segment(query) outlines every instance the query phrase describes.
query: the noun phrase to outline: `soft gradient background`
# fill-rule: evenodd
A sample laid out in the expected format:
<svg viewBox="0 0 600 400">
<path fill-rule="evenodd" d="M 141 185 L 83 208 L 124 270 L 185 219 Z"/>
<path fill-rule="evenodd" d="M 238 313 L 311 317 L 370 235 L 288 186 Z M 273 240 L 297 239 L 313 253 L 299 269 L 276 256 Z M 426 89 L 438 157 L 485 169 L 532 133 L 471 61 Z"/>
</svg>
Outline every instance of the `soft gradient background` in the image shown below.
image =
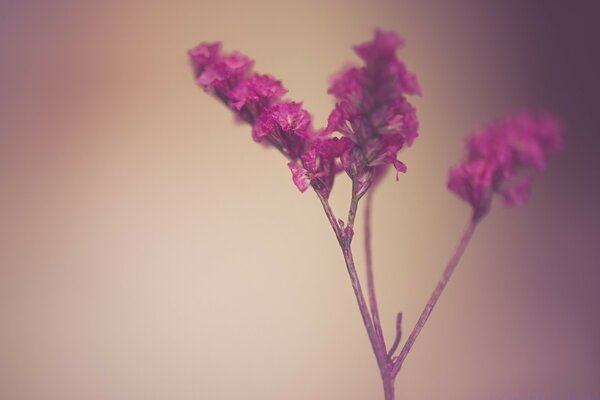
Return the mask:
<svg viewBox="0 0 600 400">
<path fill-rule="evenodd" d="M 163 1 L 0 0 L 0 398 L 8 400 L 297 399 L 382 399 L 378 373 L 334 237 L 314 195 L 297 193 L 282 157 L 253 144 L 247 127 L 234 125 L 229 112 L 194 85 L 185 51 L 201 41 L 222 40 L 228 50 L 238 49 L 256 59 L 256 69 L 282 78 L 291 98 L 302 100 L 321 126 L 333 104 L 326 92 L 327 77 L 348 61 L 357 61 L 350 46 L 370 39 L 375 26 L 395 30 L 409 41 L 401 56 L 420 79 L 425 97 L 416 101 L 422 123 L 421 138 L 402 156 L 410 171 L 396 183 L 391 176 L 377 194 L 374 215 L 375 262 L 380 305 L 387 335 L 392 337 L 395 312 L 404 311 L 406 332 L 412 327 L 466 223 L 470 210 L 445 189 L 447 167 L 461 157 L 463 136 L 486 121 L 530 105 L 562 114 L 568 128 L 567 151 L 537 180 L 529 208 L 513 210 L 497 208 L 483 223 L 397 381 L 398 399 L 600 399 L 599 125 L 598 28 L 594 2 L 542 1 L 280 1 Z M 346 208 L 347 186 L 339 185 L 333 204 L 340 214 Z"/>
</svg>

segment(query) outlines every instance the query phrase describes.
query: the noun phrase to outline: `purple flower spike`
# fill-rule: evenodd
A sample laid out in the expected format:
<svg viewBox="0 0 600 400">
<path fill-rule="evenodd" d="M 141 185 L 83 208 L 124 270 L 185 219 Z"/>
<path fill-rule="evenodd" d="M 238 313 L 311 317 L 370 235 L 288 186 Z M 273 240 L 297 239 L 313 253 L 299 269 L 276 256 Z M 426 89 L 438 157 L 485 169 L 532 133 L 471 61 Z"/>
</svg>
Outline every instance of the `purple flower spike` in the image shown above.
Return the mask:
<svg viewBox="0 0 600 400">
<path fill-rule="evenodd" d="M 406 172 L 406 166 L 397 159 L 397 153 L 405 146 L 411 146 L 418 134 L 419 125 L 415 108 L 407 100 L 405 95 L 421 93 L 416 79 L 397 58 L 396 52 L 403 44 L 403 40 L 394 33 L 377 30 L 372 41 L 354 47 L 355 51 L 366 64 L 363 68 L 346 68 L 333 78 L 328 92 L 336 97 L 337 103 L 330 115 L 325 133 L 339 132 L 353 142 L 356 148 L 344 158 L 346 172 L 360 183 L 371 184 L 373 176 L 383 177 L 383 167 L 391 165 L 399 172 Z M 378 169 L 377 174 L 372 170 Z"/>
<path fill-rule="evenodd" d="M 527 203 L 532 181 L 528 178 L 515 185 L 514 181 L 518 175 L 531 170 L 543 171 L 546 164 L 546 155 L 560 151 L 563 145 L 562 129 L 559 121 L 554 116 L 523 113 L 494 123 L 472 135 L 467 142 L 467 160 L 451 168 L 449 173 L 448 188 L 466 201 L 470 203 L 474 210 L 474 218 L 478 219 L 489 210 L 493 193 L 498 193 L 503 197 L 505 205 L 522 206 Z"/>
</svg>

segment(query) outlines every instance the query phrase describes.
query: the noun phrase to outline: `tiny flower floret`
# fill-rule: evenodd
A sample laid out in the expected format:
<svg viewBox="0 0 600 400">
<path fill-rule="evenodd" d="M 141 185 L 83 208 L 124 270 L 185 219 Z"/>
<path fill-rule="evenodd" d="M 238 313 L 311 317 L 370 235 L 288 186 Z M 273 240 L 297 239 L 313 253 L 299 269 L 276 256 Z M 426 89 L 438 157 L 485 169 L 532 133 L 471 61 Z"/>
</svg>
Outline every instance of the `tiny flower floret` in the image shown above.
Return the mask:
<svg viewBox="0 0 600 400">
<path fill-rule="evenodd" d="M 269 105 L 276 99 L 283 95 L 288 91 L 283 87 L 281 82 L 267 75 L 254 74 L 242 82 L 228 93 L 231 100 L 230 104 L 235 109 L 239 111 L 244 107 L 264 107 Z"/>
<path fill-rule="evenodd" d="M 228 90 L 233 88 L 239 84 L 249 72 L 252 67 L 254 62 L 244 55 L 237 53 L 218 58 L 213 62 L 208 64 L 197 78 L 197 83 L 207 90 Z"/>
<path fill-rule="evenodd" d="M 292 173 L 292 177 L 294 182 L 300 191 L 304 192 L 310 185 L 325 198 L 328 198 L 333 186 L 335 175 L 341 170 L 341 166 L 338 161 L 341 156 L 351 148 L 352 144 L 347 138 L 335 138 L 319 139 L 312 141 L 310 150 L 306 151 L 300 158 L 299 162 L 291 162 L 287 164 Z"/>
<path fill-rule="evenodd" d="M 221 43 L 215 42 L 217 43 L 203 43 L 192 49 L 188 53 L 191 62 L 194 69 L 196 79 L 203 71 L 207 65 L 214 63 L 219 55 L 221 47 Z"/>
<path fill-rule="evenodd" d="M 387 61 L 395 58 L 396 51 L 404 45 L 404 41 L 393 32 L 387 32 L 377 29 L 375 32 L 375 36 L 372 41 L 362 44 L 354 46 L 355 51 L 368 65 L 379 61 L 383 59 Z"/>
<path fill-rule="evenodd" d="M 252 134 L 255 141 L 260 142 L 267 139 L 284 153 L 289 159 L 296 160 L 307 148 L 309 139 L 311 135 L 310 125 L 311 123 L 311 116 L 307 111 L 303 109 L 301 103 L 291 102 L 284 102 L 275 104 L 265 109 L 254 124 Z"/>
<path fill-rule="evenodd" d="M 366 79 L 364 72 L 364 69 L 355 67 L 347 67 L 332 78 L 328 93 L 333 95 L 338 99 L 347 99 L 356 102 L 360 101 L 363 95 L 363 91 Z"/>
</svg>

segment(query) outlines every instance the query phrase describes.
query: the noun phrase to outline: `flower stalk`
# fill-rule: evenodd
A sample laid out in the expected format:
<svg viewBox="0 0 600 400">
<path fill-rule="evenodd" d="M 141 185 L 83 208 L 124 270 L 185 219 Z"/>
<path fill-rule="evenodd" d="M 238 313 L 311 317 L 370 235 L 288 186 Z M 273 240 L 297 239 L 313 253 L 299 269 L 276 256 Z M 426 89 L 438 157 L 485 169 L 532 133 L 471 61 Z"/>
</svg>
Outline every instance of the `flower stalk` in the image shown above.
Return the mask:
<svg viewBox="0 0 600 400">
<path fill-rule="evenodd" d="M 324 210 L 340 245 L 357 302 L 358 308 L 379 368 L 384 390 L 384 400 L 395 400 L 394 383 L 403 363 L 427 321 L 466 249 L 472 237 L 478 222 L 474 219 L 469 223 L 454 253 L 446 267 L 420 317 L 397 357 L 395 353 L 401 341 L 401 329 L 402 313 L 397 313 L 396 328 L 396 336 L 391 348 L 387 350 L 379 317 L 375 290 L 370 233 L 372 191 L 367 196 L 367 203 L 365 207 L 365 244 L 369 305 L 367 305 L 358 274 L 357 274 L 351 247 L 352 233 L 341 226 L 327 200 L 316 191 Z M 354 189 L 349 214 L 347 227 L 350 227 L 350 215 L 356 215 L 360 199 Z"/>
<path fill-rule="evenodd" d="M 468 225 L 452 257 L 443 272 L 442 276 L 438 282 L 418 320 L 403 347 L 400 353 L 393 363 L 392 371 L 392 375 L 396 376 L 401 369 L 402 365 L 420 333 L 427 321 L 458 264 L 472 237 L 478 222 L 471 221 Z"/>
<path fill-rule="evenodd" d="M 490 211 L 494 195 L 499 195 L 508 206 L 522 206 L 527 203 L 532 183 L 531 172 L 542 171 L 546 164 L 546 155 L 562 149 L 562 127 L 556 118 L 545 114 L 523 113 L 498 121 L 475 133 L 468 139 L 466 158 L 449 170 L 448 189 L 472 206 L 472 218 L 418 320 L 402 347 L 402 312 L 397 313 L 394 339 L 388 349 L 385 341 L 376 295 L 372 249 L 371 215 L 374 190 L 390 168 L 396 171 L 396 178 L 407 171 L 406 165 L 398 159 L 399 151 L 412 145 L 418 134 L 419 124 L 415 107 L 408 101 L 407 96 L 421 95 L 421 90 L 416 78 L 397 57 L 396 52 L 405 42 L 394 33 L 376 30 L 374 40 L 353 47 L 364 63 L 363 67 L 347 67 L 332 78 L 328 92 L 336 99 L 325 129 L 313 129 L 311 115 L 300 103 L 281 99 L 287 91 L 276 78 L 252 72 L 254 61 L 239 53 L 223 54 L 220 43 L 203 43 L 189 51 L 196 83 L 230 109 L 239 121 L 251 125 L 254 140 L 279 151 L 285 158 L 295 186 L 302 192 L 312 187 L 320 201 L 340 247 L 362 320 L 380 372 L 385 400 L 394 400 L 394 381 L 448 283 L 475 231 L 477 225 Z M 364 238 L 367 297 L 363 292 L 352 251 L 355 222 L 361 198 L 366 195 Z M 344 174 L 351 180 L 352 190 L 346 222 L 337 218 L 328 201 L 336 178 Z"/>
<path fill-rule="evenodd" d="M 364 237 L 365 259 L 365 263 L 367 283 L 368 295 L 371 314 L 377 335 L 380 341 L 385 344 L 384 334 L 381 325 L 375 288 L 371 239 L 371 209 L 374 190 L 367 191 L 364 215 Z M 398 335 L 398 341 L 400 338 Z"/>
</svg>

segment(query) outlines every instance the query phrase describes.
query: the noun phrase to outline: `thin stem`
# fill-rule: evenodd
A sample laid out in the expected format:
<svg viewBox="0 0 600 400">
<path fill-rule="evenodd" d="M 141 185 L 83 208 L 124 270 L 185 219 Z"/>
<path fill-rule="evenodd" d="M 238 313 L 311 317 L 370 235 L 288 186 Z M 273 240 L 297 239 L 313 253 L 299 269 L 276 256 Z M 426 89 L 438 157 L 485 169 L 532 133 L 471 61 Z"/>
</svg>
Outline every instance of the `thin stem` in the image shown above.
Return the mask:
<svg viewBox="0 0 600 400">
<path fill-rule="evenodd" d="M 359 279 L 356 271 L 352 254 L 349 243 L 342 246 L 342 250 L 349 275 L 361 315 L 371 343 L 372 348 L 376 357 L 380 372 L 383 374 L 387 367 L 387 360 L 385 356 L 385 349 L 382 349 L 375 330 L 369 313 L 367 304 L 364 297 Z"/>
<path fill-rule="evenodd" d="M 327 199 L 322 196 L 323 195 L 316 190 L 315 191 L 322 205 L 326 215 L 333 229 L 337 239 L 340 244 L 342 244 L 342 233 L 340 227 Z"/>
<path fill-rule="evenodd" d="M 396 333 L 394 341 L 392 345 L 388 351 L 388 357 L 392 357 L 393 355 L 396 351 L 400 343 L 402 334 L 401 328 L 402 320 L 402 312 L 397 313 L 396 322 Z"/>
<path fill-rule="evenodd" d="M 384 346 L 379 340 L 373 325 L 369 309 L 365 300 L 360 282 L 355 266 L 351 249 L 350 241 L 348 236 L 351 231 L 350 218 L 347 227 L 349 231 L 343 232 L 342 228 L 340 227 L 327 199 L 322 196 L 316 189 L 315 192 L 319 198 L 329 221 L 335 233 L 341 248 L 361 316 L 365 327 L 381 373 L 383 375 L 387 368 L 387 360 Z M 358 198 L 354 189 L 350 208 L 349 215 L 356 215 L 356 210 L 358 206 Z"/>
<path fill-rule="evenodd" d="M 357 178 L 352 178 L 352 194 L 351 203 L 349 208 L 347 225 L 349 230 L 353 229 L 355 219 L 360 198 L 357 193 L 358 191 L 358 183 Z"/>
<path fill-rule="evenodd" d="M 472 220 L 466 229 L 456 249 L 454 254 L 447 265 L 428 302 L 421 314 L 419 319 L 402 349 L 399 356 L 394 362 L 392 370 L 392 376 L 396 376 L 419 334 L 427 321 L 432 311 L 464 252 L 473 234 L 478 221 Z"/>
<path fill-rule="evenodd" d="M 394 391 L 394 377 L 392 376 L 387 376 L 383 378 L 384 392 L 384 396 L 385 400 L 394 400 L 395 396 Z"/>
<path fill-rule="evenodd" d="M 384 347 L 385 349 L 385 341 L 383 331 L 381 325 L 376 296 L 373 268 L 371 240 L 371 209 L 373 193 L 371 189 L 367 194 L 364 215 L 365 215 L 364 228 L 365 241 L 364 241 L 366 260 L 366 271 L 368 295 L 371 313 L 373 320 L 375 331 Z"/>
</svg>

